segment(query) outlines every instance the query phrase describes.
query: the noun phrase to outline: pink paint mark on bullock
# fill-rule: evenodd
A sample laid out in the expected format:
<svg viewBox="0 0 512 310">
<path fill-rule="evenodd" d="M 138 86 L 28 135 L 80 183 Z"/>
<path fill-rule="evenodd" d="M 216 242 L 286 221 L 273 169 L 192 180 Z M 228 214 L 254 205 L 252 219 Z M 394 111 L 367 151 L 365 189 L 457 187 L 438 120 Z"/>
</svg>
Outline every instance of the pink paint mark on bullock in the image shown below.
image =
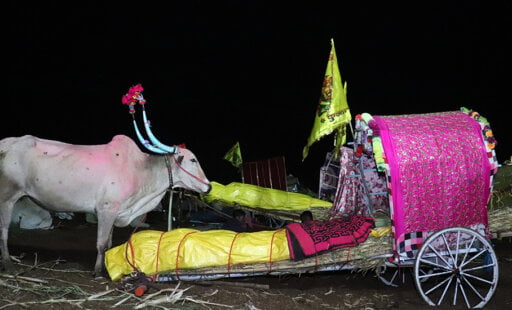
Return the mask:
<svg viewBox="0 0 512 310">
<path fill-rule="evenodd" d="M 43 143 L 43 141 L 37 141 L 35 147 L 38 152 L 38 153 L 51 156 L 56 155 L 62 151 L 65 145 L 66 144 L 60 143 L 56 143 L 52 141 L 48 141 L 47 143 Z"/>
<path fill-rule="evenodd" d="M 119 184 L 123 198 L 127 198 L 135 192 L 136 192 L 139 185 L 136 178 L 131 178 Z"/>
<path fill-rule="evenodd" d="M 107 163 L 109 162 L 109 157 L 108 159 L 106 155 L 105 157 L 105 153 L 99 152 L 98 153 L 94 153 L 88 154 L 82 157 L 81 159 L 85 162 L 92 164 L 93 168 L 95 166 L 102 166 Z"/>
</svg>

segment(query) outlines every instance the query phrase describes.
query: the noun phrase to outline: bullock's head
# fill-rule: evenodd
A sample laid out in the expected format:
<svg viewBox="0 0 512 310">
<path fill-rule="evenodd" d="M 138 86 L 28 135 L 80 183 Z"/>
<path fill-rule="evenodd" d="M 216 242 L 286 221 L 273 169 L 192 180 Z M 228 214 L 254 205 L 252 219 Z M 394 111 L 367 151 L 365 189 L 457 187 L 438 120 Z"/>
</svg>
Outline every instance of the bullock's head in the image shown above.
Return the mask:
<svg viewBox="0 0 512 310">
<path fill-rule="evenodd" d="M 182 147 L 177 147 L 176 153 L 172 157 L 172 174 L 173 188 L 181 188 L 201 193 L 207 193 L 210 191 L 211 187 L 210 183 L 200 165 L 195 155 L 189 150 Z"/>
</svg>

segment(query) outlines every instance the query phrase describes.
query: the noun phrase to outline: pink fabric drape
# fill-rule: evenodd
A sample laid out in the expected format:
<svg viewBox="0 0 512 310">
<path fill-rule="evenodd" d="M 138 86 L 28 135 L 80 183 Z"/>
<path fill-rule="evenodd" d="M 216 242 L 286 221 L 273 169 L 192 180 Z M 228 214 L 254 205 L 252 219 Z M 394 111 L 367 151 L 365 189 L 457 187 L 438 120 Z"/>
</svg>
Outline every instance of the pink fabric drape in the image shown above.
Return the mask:
<svg viewBox="0 0 512 310">
<path fill-rule="evenodd" d="M 340 218 L 338 217 L 357 214 L 368 215 L 368 203 L 370 203 L 374 212 L 379 210 L 387 212 L 389 207 L 385 174 L 376 172 L 376 165 L 374 159 L 371 155 L 365 153 L 361 155 L 363 164 L 363 172 L 359 164 L 359 158 L 355 157 L 353 148 L 343 147 L 340 150 L 340 167 L 337 191 L 333 202 L 333 206 L 330 212 L 330 218 Z M 367 186 L 368 196 L 365 192 L 363 185 L 363 176 Z"/>
<path fill-rule="evenodd" d="M 389 165 L 393 204 L 392 216 L 396 238 L 400 240 L 405 233 L 435 231 L 446 227 L 482 224 L 487 227 L 487 213 L 486 206 L 489 198 L 490 168 L 481 131 L 480 125 L 464 112 L 453 112 L 412 115 L 374 117 L 380 132 L 383 148 Z"/>
</svg>

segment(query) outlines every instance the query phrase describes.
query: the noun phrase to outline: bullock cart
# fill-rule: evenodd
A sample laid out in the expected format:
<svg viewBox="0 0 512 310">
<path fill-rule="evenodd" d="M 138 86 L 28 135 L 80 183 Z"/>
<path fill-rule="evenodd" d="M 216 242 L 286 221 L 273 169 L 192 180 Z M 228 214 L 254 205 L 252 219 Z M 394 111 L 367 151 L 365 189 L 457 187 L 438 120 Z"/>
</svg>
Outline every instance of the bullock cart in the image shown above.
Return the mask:
<svg viewBox="0 0 512 310">
<path fill-rule="evenodd" d="M 187 246 L 185 240 L 199 234 L 194 231 L 184 231 L 181 238 L 174 239 L 174 251 L 162 251 L 167 232 L 156 233 L 158 242 L 137 254 L 136 242 L 132 240 L 108 252 L 106 266 L 116 270 L 118 280 L 121 276 L 130 277 L 130 271 L 150 275 L 157 281 L 192 281 L 225 278 L 308 273 L 343 270 L 365 271 L 374 270 L 382 282 L 394 286 L 399 285 L 398 275 L 403 268 L 411 270 L 414 282 L 420 295 L 426 303 L 433 306 L 462 304 L 470 308 L 483 308 L 492 297 L 498 284 L 499 272 L 498 260 L 489 240 L 497 236 L 488 223 L 496 220 L 486 211 L 498 165 L 494 150 L 495 142 L 487 120 L 474 111 L 463 108 L 459 111 L 415 115 L 385 116 L 357 115 L 353 147 L 341 149 L 341 166 L 338 187 L 332 207 L 326 210 L 326 215 L 334 220 L 364 215 L 375 219 L 376 228 L 358 242 L 346 247 L 323 248 L 316 252 L 298 257 L 276 255 L 276 236 L 285 230 L 289 253 L 294 252 L 289 225 L 306 226 L 295 222 L 271 233 L 268 255 L 259 261 L 243 262 L 242 256 L 256 256 L 262 248 L 249 243 L 251 233 L 231 233 L 227 248 L 221 249 L 221 241 L 204 246 L 195 257 L 208 256 L 215 252 L 226 252 L 226 261 L 218 260 L 213 264 L 199 265 L 182 264 L 193 246 Z M 244 238 L 245 254 L 235 254 L 235 239 Z M 368 170 L 364 163 L 364 158 L 370 158 L 375 167 Z M 379 179 L 385 181 L 385 191 L 374 186 Z M 380 214 L 386 214 L 388 222 L 381 220 Z M 225 230 L 218 230 L 213 233 L 228 234 Z M 127 268 L 120 272 L 124 263 Z M 284 212 L 276 212 L 278 217 Z M 503 237 L 507 232 L 501 231 Z"/>
</svg>

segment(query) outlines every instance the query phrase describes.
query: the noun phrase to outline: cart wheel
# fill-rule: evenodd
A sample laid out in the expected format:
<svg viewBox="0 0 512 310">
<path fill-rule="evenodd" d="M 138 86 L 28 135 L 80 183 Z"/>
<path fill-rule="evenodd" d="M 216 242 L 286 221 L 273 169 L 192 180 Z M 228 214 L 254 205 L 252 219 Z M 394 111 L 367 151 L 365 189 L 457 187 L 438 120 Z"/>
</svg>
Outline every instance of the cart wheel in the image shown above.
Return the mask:
<svg viewBox="0 0 512 310">
<path fill-rule="evenodd" d="M 382 267 L 378 267 L 376 271 L 378 279 L 384 284 L 388 286 L 395 287 L 399 287 L 405 284 L 406 282 L 411 281 L 414 276 L 413 271 L 411 267 L 403 267 L 405 268 L 393 267 L 388 269 L 385 265 Z"/>
<path fill-rule="evenodd" d="M 469 308 L 483 308 L 492 297 L 497 286 L 499 273 L 497 258 L 490 242 L 477 232 L 467 228 L 455 227 L 441 230 L 430 236 L 421 247 L 414 265 L 414 278 L 416 286 L 420 294 L 427 303 L 432 306 L 438 306 L 450 303 L 455 306 L 459 300 Z"/>
<path fill-rule="evenodd" d="M 270 217 L 266 217 L 266 225 L 271 228 L 274 229 L 278 229 L 283 227 L 286 223 L 286 221 L 281 219 Z"/>
<path fill-rule="evenodd" d="M 406 270 L 401 270 L 398 268 L 392 268 L 392 270 L 388 270 L 388 268 L 384 265 L 382 266 L 377 268 L 376 272 L 377 274 L 378 279 L 387 286 L 398 287 L 404 283 L 405 281 L 405 276 L 404 271 Z"/>
</svg>

